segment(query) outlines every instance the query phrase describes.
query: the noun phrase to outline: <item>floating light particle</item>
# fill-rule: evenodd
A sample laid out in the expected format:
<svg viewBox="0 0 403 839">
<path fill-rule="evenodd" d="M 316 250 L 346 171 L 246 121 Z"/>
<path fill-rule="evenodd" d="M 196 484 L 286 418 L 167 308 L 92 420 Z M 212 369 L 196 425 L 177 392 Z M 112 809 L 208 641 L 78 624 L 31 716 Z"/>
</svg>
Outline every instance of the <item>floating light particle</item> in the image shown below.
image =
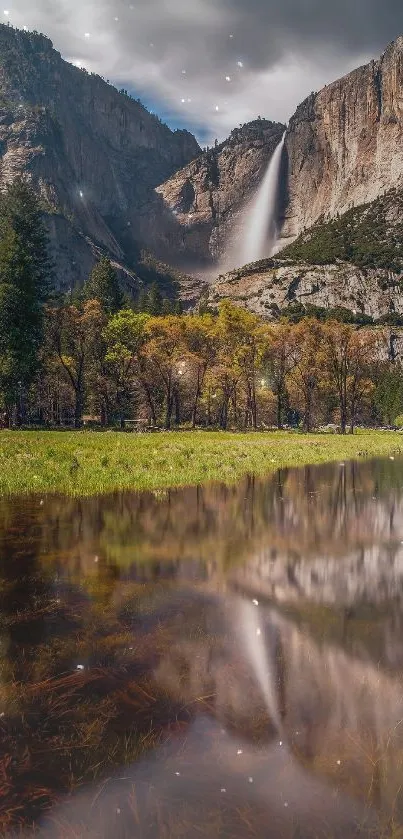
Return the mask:
<svg viewBox="0 0 403 839">
<path fill-rule="evenodd" d="M 395 459 L 395 457 L 394 456 L 390 456 L 390 458 L 388 458 L 392 461 L 396 460 Z"/>
<path fill-rule="evenodd" d="M 60 602 L 60 599 L 56 599 L 56 603 L 59 604 L 60 604 L 61 600 Z"/>
<path fill-rule="evenodd" d="M 340 467 L 344 467 L 345 465 L 345 463 L 343 462 L 341 462 L 339 463 Z"/>
<path fill-rule="evenodd" d="M 152 42 L 149 44 L 150 48 L 154 48 L 154 43 Z"/>
<path fill-rule="evenodd" d="M 248 779 L 249 784 L 250 783 L 253 783 L 253 779 L 254 781 L 253 777 L 250 776 Z"/>
<path fill-rule="evenodd" d="M 81 189 L 79 192 L 80 197 L 83 198 L 83 193 Z"/>
<path fill-rule="evenodd" d="M 24 24 L 23 29 L 26 33 L 28 31 L 28 27 L 25 25 Z"/>
<path fill-rule="evenodd" d="M 186 98 L 181 98 L 181 103 L 184 104 L 186 100 L 184 99 Z"/>
<path fill-rule="evenodd" d="M 225 79 L 227 82 L 231 82 L 231 78 L 230 76 L 226 76 Z"/>
<path fill-rule="evenodd" d="M 188 103 L 191 103 L 192 101 L 191 97 L 190 99 L 189 97 L 187 100 Z"/>
<path fill-rule="evenodd" d="M 219 107 L 217 104 L 215 107 L 215 111 L 218 112 L 219 111 Z"/>
<path fill-rule="evenodd" d="M 117 22 L 119 21 L 119 17 L 114 17 L 114 21 Z"/>
<path fill-rule="evenodd" d="M 184 69 L 180 72 L 182 72 L 182 75 L 186 75 L 187 71 Z"/>
<path fill-rule="evenodd" d="M 84 34 L 84 38 L 86 39 L 89 39 L 91 37 L 89 32 L 87 32 Z"/>
<path fill-rule="evenodd" d="M 340 766 L 341 764 L 341 760 L 337 760 L 337 765 Z"/>
<path fill-rule="evenodd" d="M 261 636 L 261 630 L 259 627 L 256 631 L 256 635 L 259 636 Z"/>
<path fill-rule="evenodd" d="M 243 68 L 244 65 L 242 61 L 238 60 L 240 61 L 237 61 L 237 65 L 239 68 Z"/>
<path fill-rule="evenodd" d="M 9 10 L 4 10 L 4 14 L 5 16 L 9 16 L 10 14 Z"/>
<path fill-rule="evenodd" d="M 258 600 L 257 599 L 253 599 L 253 605 L 258 606 L 259 604 Z"/>
<path fill-rule="evenodd" d="M 0 718 L 4 718 L 5 714 L 5 712 L 1 712 L 0 714 Z"/>
<path fill-rule="evenodd" d="M 78 670 L 82 670 L 86 669 L 84 667 L 84 665 L 80 664 L 78 664 L 76 668 Z"/>
<path fill-rule="evenodd" d="M 44 505 L 44 501 L 45 500 L 41 499 L 40 504 L 40 506 L 43 506 Z"/>
<path fill-rule="evenodd" d="M 117 807 L 116 812 L 119 816 L 121 812 L 120 808 L 119 807 L 118 809 Z"/>
<path fill-rule="evenodd" d="M 97 556 L 94 557 L 94 562 L 97 563 L 98 563 L 99 559 L 99 557 Z"/>
<path fill-rule="evenodd" d="M 229 36 L 230 39 L 233 39 L 234 37 L 233 33 L 232 35 L 231 33 Z"/>
<path fill-rule="evenodd" d="M 237 755 L 241 755 L 243 754 L 243 750 L 239 749 L 237 751 Z"/>
<path fill-rule="evenodd" d="M 288 808 L 288 802 L 284 802 L 284 807 L 287 808 Z"/>
<path fill-rule="evenodd" d="M 176 776 L 180 776 L 180 772 L 178 771 L 176 772 L 175 773 Z"/>
<path fill-rule="evenodd" d="M 282 746 L 283 745 L 283 741 L 279 741 L 279 745 Z"/>
<path fill-rule="evenodd" d="M 221 788 L 221 793 L 226 793 L 226 788 Z"/>
</svg>

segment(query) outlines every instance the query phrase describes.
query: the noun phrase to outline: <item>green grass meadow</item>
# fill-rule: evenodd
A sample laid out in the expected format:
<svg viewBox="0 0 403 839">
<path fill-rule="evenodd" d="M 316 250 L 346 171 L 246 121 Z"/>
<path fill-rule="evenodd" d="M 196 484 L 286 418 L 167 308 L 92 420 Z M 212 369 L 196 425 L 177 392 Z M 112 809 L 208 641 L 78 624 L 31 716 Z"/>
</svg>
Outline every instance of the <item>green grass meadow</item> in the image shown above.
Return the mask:
<svg viewBox="0 0 403 839">
<path fill-rule="evenodd" d="M 289 431 L 241 434 L 226 432 L 177 432 L 149 434 L 78 432 L 1 431 L 0 436 L 0 495 L 57 492 L 85 496 L 130 489 L 154 490 L 213 481 L 233 482 L 248 473 L 262 475 L 279 468 L 351 459 L 403 454 L 403 435 L 397 432 L 363 431 L 345 437 L 333 434 L 303 434 Z"/>
</svg>

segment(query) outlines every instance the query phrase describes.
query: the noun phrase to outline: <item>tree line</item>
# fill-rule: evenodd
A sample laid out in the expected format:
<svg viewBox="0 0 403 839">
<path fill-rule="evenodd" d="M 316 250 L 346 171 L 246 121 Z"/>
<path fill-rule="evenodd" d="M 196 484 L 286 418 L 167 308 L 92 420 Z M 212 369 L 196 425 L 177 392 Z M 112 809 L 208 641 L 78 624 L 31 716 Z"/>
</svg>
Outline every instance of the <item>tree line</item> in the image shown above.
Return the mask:
<svg viewBox="0 0 403 839">
<path fill-rule="evenodd" d="M 82 426 L 83 422 L 124 427 L 127 422 L 155 428 L 191 427 L 247 429 L 299 426 L 308 432 L 321 425 L 335 423 L 343 434 L 357 425 L 394 424 L 397 416 L 403 413 L 403 379 L 401 367 L 391 344 L 390 330 L 308 317 L 295 322 L 284 317 L 271 324 L 226 300 L 216 312 L 180 313 L 152 287 L 134 304 L 123 295 L 116 272 L 106 256 L 99 261 L 79 294 L 56 300 L 51 297 L 52 275 L 40 205 L 29 185 L 18 179 L 0 198 L 0 400 L 4 425 Z"/>
</svg>

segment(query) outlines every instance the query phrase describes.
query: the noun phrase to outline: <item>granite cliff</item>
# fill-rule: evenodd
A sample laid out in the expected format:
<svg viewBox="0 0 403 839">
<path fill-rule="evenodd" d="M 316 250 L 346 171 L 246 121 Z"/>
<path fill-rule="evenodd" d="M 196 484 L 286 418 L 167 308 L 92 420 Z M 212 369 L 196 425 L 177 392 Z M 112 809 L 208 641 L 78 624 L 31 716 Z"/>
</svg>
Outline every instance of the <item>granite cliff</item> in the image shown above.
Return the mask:
<svg viewBox="0 0 403 839">
<path fill-rule="evenodd" d="M 161 204 L 153 189 L 200 152 L 196 139 L 186 131 L 172 131 L 136 101 L 98 77 L 65 62 L 46 37 L 0 25 L 0 188 L 19 174 L 26 174 L 40 193 L 46 213 L 58 284 L 65 288 L 84 280 L 99 249 L 106 251 L 119 265 L 136 266 L 141 248 L 148 245 L 153 221 L 152 208 Z"/>
<path fill-rule="evenodd" d="M 323 216 L 334 216 L 345 212 L 352 207 L 373 201 L 386 191 L 403 186 L 403 35 L 387 47 L 380 59 L 363 66 L 311 96 L 301 104 L 290 121 L 285 146 L 286 179 L 284 185 L 287 203 L 284 217 L 283 238 L 294 237 Z"/>
<path fill-rule="evenodd" d="M 385 51 L 379 60 L 371 62 L 307 98 L 292 117 L 287 130 L 280 181 L 279 224 L 282 247 L 298 241 L 279 255 L 287 261 L 232 273 L 214 283 L 209 294 L 210 303 L 229 296 L 258 312 L 271 316 L 291 302 L 300 299 L 317 306 L 343 305 L 378 318 L 402 309 L 400 281 L 402 270 L 403 229 L 400 223 L 403 197 L 403 37 L 399 37 Z M 276 124 L 271 140 L 258 159 L 249 149 L 235 148 L 238 179 L 236 197 L 231 179 L 221 175 L 211 199 L 203 201 L 198 174 L 201 164 L 200 157 L 158 189 L 184 229 L 184 240 L 192 243 L 192 251 L 207 249 L 221 274 L 227 265 L 225 248 L 232 245 L 230 233 L 238 235 L 239 212 L 258 183 L 283 129 Z M 187 204 L 180 196 L 192 194 L 192 200 Z M 250 177 L 249 160 L 253 163 L 255 176 Z M 332 219 L 338 219 L 338 228 L 331 224 Z M 229 152 L 225 149 L 217 155 L 225 155 Z"/>
<path fill-rule="evenodd" d="M 187 131 L 172 131 L 138 102 L 100 78 L 65 62 L 46 37 L 0 25 L 0 189 L 17 175 L 26 174 L 41 195 L 48 225 L 58 286 L 66 289 L 84 280 L 99 252 L 105 252 L 125 271 L 129 286 L 151 277 L 140 256 L 144 249 L 166 263 L 199 275 L 204 272 L 212 277 L 234 265 L 234 242 L 241 237 L 244 214 L 286 127 L 261 118 L 234 130 L 226 141 L 202 152 L 193 136 Z M 291 302 L 306 302 L 320 307 L 343 306 L 377 318 L 402 311 L 403 228 L 400 224 L 403 196 L 403 37 L 399 37 L 380 57 L 312 95 L 298 107 L 288 126 L 281 169 L 278 215 L 282 244 L 288 246 L 275 263 L 250 267 L 219 279 L 208 292 L 209 303 L 227 295 L 270 317 Z M 191 306 L 205 289 L 197 279 L 183 282 L 183 300 Z"/>
<path fill-rule="evenodd" d="M 207 266 L 226 260 L 237 236 L 242 218 L 242 209 L 255 192 L 263 176 L 271 157 L 285 130 L 284 125 L 259 118 L 255 121 L 234 130 L 226 141 L 208 150 L 156 189 L 162 197 L 165 204 L 181 227 L 182 235 L 179 247 L 185 261 Z"/>
</svg>

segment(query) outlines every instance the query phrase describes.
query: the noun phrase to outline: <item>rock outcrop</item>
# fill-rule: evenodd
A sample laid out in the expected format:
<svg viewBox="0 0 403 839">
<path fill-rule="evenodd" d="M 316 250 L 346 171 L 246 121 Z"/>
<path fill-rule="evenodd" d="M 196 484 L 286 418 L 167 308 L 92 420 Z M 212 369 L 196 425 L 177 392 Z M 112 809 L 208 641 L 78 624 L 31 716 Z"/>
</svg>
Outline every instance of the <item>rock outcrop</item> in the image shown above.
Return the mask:
<svg viewBox="0 0 403 839">
<path fill-rule="evenodd" d="M 403 39 L 403 35 L 389 46 L 379 60 L 371 62 L 312 95 L 300 105 L 290 121 L 285 145 L 287 206 L 283 230 L 284 238 L 294 237 L 322 216 L 334 216 L 338 213 L 343 213 L 353 206 L 371 202 L 387 190 L 403 185 Z"/>
<path fill-rule="evenodd" d="M 98 77 L 65 62 L 46 37 L 0 26 L 0 189 L 17 175 L 26 174 L 40 193 L 47 215 L 58 284 L 65 288 L 83 280 L 94 261 L 94 247 L 101 247 L 119 262 L 133 267 L 142 247 L 147 246 L 153 237 L 153 212 L 143 208 L 150 207 L 163 213 L 162 202 L 154 192 L 155 187 L 199 154 L 200 149 L 194 137 L 186 131 L 172 131 L 136 101 Z"/>
<path fill-rule="evenodd" d="M 368 315 L 375 320 L 393 313 L 403 311 L 403 285 L 398 276 L 385 269 L 365 269 L 346 262 L 338 261 L 333 264 L 323 265 L 314 265 L 306 263 L 294 263 L 289 260 L 273 259 L 258 263 L 220 277 L 208 287 L 207 298 L 209 306 L 215 308 L 222 299 L 229 298 L 236 303 L 268 319 L 274 319 L 290 306 L 297 304 L 307 307 L 312 306 L 329 309 L 337 307 L 343 307 L 358 315 Z"/>
</svg>

